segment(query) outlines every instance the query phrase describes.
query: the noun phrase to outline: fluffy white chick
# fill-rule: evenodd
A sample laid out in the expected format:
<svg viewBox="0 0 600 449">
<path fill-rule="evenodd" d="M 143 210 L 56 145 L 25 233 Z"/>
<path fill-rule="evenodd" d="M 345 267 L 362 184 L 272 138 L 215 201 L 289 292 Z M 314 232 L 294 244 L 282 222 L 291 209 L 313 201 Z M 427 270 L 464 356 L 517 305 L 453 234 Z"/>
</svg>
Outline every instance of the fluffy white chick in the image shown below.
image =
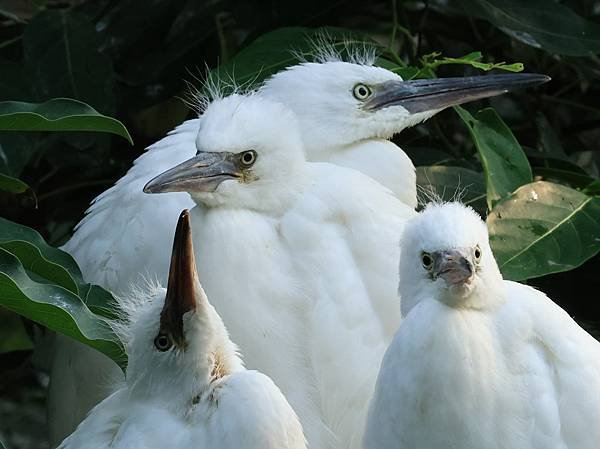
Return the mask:
<svg viewBox="0 0 600 449">
<path fill-rule="evenodd" d="M 430 205 L 406 226 L 402 239 L 403 256 L 400 263 L 400 291 L 406 316 L 386 354 L 380 370 L 375 394 L 370 408 L 363 449 L 589 449 L 598 448 L 600 434 L 600 344 L 575 323 L 565 312 L 542 293 L 528 286 L 503 280 L 489 245 L 486 226 L 473 210 L 458 203 Z"/>
<path fill-rule="evenodd" d="M 181 213 L 174 241 L 167 289 L 155 288 L 150 291 L 135 291 L 129 301 L 121 301 L 129 316 L 126 326 L 120 326 L 126 341 L 129 364 L 124 385 L 93 409 L 72 435 L 65 439 L 58 449 L 110 448 L 117 449 L 306 449 L 302 428 L 294 412 L 280 391 L 268 377 L 258 372 L 245 369 L 221 319 L 208 300 L 198 280 L 188 210 Z"/>
</svg>

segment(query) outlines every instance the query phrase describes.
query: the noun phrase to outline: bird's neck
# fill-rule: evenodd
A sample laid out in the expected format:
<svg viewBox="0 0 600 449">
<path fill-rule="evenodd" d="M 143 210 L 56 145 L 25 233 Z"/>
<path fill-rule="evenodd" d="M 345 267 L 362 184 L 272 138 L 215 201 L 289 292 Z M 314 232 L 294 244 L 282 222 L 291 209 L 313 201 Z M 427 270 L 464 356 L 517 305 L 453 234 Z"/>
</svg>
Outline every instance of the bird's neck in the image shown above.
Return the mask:
<svg viewBox="0 0 600 449">
<path fill-rule="evenodd" d="M 281 216 L 295 203 L 309 181 L 306 173 L 308 165 L 304 164 L 302 168 L 294 172 L 287 177 L 280 177 L 270 182 L 262 182 L 254 184 L 249 184 L 240 189 L 229 191 L 226 186 L 217 192 L 211 193 L 192 194 L 192 198 L 200 208 L 208 210 L 216 208 L 234 210 L 244 210 L 256 212 L 272 216 Z M 195 215 L 202 214 L 202 210 L 196 210 Z"/>
<path fill-rule="evenodd" d="M 170 410 L 173 414 L 183 416 L 191 410 L 202 398 L 209 397 L 214 387 L 225 377 L 237 371 L 244 369 L 243 364 L 235 351 L 235 347 L 226 346 L 219 348 L 191 364 L 180 363 L 167 367 L 153 367 L 137 374 L 134 379 L 127 379 L 129 394 L 132 401 L 137 402 L 151 403 L 160 408 Z"/>
</svg>

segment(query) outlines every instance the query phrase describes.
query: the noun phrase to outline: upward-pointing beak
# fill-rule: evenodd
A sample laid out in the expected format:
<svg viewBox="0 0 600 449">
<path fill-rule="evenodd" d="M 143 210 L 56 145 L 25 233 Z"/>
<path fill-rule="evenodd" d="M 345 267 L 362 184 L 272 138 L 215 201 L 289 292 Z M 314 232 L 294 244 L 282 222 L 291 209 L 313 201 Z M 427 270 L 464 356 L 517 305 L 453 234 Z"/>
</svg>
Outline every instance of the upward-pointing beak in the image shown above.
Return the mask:
<svg viewBox="0 0 600 449">
<path fill-rule="evenodd" d="M 180 215 L 175 234 L 171 259 L 165 303 L 160 318 L 160 332 L 170 334 L 174 342 L 182 348 L 186 345 L 183 326 L 183 316 L 188 312 L 196 309 L 199 283 L 197 276 L 196 266 L 193 247 L 189 211 L 185 209 Z"/>
<path fill-rule="evenodd" d="M 411 113 L 415 113 L 438 110 L 476 100 L 499 95 L 513 90 L 540 85 L 552 79 L 546 75 L 522 73 L 524 74 L 506 74 L 482 76 L 412 80 L 408 81 L 388 81 L 373 87 L 373 95 L 364 105 L 364 109 L 373 111 L 393 106 L 402 106 Z"/>
</svg>

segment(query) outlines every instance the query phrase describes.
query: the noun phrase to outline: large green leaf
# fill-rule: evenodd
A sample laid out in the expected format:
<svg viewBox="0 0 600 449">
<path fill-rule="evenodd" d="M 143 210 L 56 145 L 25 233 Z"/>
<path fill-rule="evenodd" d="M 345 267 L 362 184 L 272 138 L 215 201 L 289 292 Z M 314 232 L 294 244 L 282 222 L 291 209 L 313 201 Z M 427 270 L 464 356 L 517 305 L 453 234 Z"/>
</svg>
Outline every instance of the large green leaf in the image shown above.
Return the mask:
<svg viewBox="0 0 600 449">
<path fill-rule="evenodd" d="M 432 195 L 437 196 L 444 201 L 450 201 L 458 199 L 464 204 L 468 205 L 481 212 L 486 211 L 486 193 L 483 175 L 478 172 L 461 167 L 443 166 L 439 165 L 437 166 L 417 167 L 416 171 L 417 175 L 417 184 L 420 188 L 420 193 L 426 197 Z"/>
<path fill-rule="evenodd" d="M 105 114 L 113 113 L 115 106 L 114 74 L 111 59 L 100 51 L 101 40 L 93 22 L 83 15 L 72 9 L 49 9 L 37 14 L 26 26 L 22 38 L 25 67 L 31 79 L 31 86 L 38 101 L 59 97 L 77 98 Z"/>
<path fill-rule="evenodd" d="M 45 326 L 52 330 L 71 337 L 93 347 L 111 358 L 123 367 L 124 359 L 122 347 L 118 339 L 105 319 L 91 312 L 81 299 L 70 291 L 60 286 L 46 283 L 36 282 L 27 272 L 17 257 L 6 250 L 0 248 L 0 305 L 21 315 Z"/>
<path fill-rule="evenodd" d="M 479 111 L 474 118 L 466 109 L 456 105 L 455 110 L 467 126 L 477 149 L 484 171 L 487 193 L 487 199 L 488 209 L 492 208 L 494 203 L 510 194 L 522 185 L 532 181 L 532 171 L 526 156 L 518 142 L 508 127 L 492 108 L 487 108 Z"/>
<path fill-rule="evenodd" d="M 64 98 L 56 98 L 43 103 L 31 103 L 11 101 L 0 102 L 0 130 L 5 131 L 91 131 L 111 133 L 123 137 L 133 144 L 130 134 L 121 122 L 113 118 L 102 115 L 86 104 L 76 100 Z"/>
<path fill-rule="evenodd" d="M 99 350 L 123 365 L 124 357 L 121 344 L 107 322 L 107 318 L 114 318 L 114 311 L 110 307 L 116 304 L 111 294 L 97 286 L 85 283 L 78 267 L 70 255 L 45 243 L 41 236 L 34 230 L 7 220 L 0 218 L 0 305 L 56 331 L 74 338 Z"/>
<path fill-rule="evenodd" d="M 67 253 L 46 243 L 39 233 L 32 229 L 13 222 L 0 217 L 0 247 L 5 249 L 17 256 L 30 275 L 40 282 L 56 284 L 70 291 L 81 298 L 93 312 L 109 318 L 114 317 L 114 311 L 110 308 L 114 303 L 114 299 L 110 293 L 98 286 L 86 283 L 79 268 L 73 258 Z"/>
<path fill-rule="evenodd" d="M 349 30 L 331 27 L 314 29 L 299 27 L 290 27 L 278 29 L 262 35 L 239 52 L 235 56 L 231 61 L 220 66 L 210 75 L 227 83 L 232 76 L 238 85 L 254 84 L 260 82 L 269 76 L 289 66 L 296 64 L 302 60 L 312 60 L 315 55 L 315 40 L 324 39 L 331 42 L 331 46 L 343 53 L 346 48 L 355 45 L 376 45 L 367 38 Z"/>
<path fill-rule="evenodd" d="M 519 40 L 534 47 L 540 47 L 549 52 L 554 53 L 575 56 L 588 56 L 595 53 L 600 53 L 600 25 L 586 20 L 579 16 L 566 6 L 556 1 L 548 0 L 459 0 L 467 12 L 488 21 Z"/>
<path fill-rule="evenodd" d="M 4 353 L 13 351 L 28 350 L 33 349 L 33 344 L 24 327 L 23 321 L 19 315 L 2 308 L 0 308 L 0 353 Z"/>
<path fill-rule="evenodd" d="M 600 198 L 589 196 L 570 188 L 557 184 L 540 181 L 523 186 L 507 198 L 496 204 L 487 219 L 491 245 L 504 277 L 513 280 L 522 280 L 552 273 L 570 270 L 580 265 L 600 251 Z"/>
<path fill-rule="evenodd" d="M 24 263 L 26 268 L 40 276 L 73 292 L 79 294 L 77 283 L 74 279 L 82 279 L 81 272 L 74 260 L 69 254 L 47 244 L 39 233 L 32 229 L 0 217 L 0 247 L 4 248 L 17 255 Z"/>
<path fill-rule="evenodd" d="M 11 193 L 23 193 L 29 189 L 28 185 L 22 181 L 16 178 L 0 173 L 0 191 L 3 191 Z"/>
</svg>

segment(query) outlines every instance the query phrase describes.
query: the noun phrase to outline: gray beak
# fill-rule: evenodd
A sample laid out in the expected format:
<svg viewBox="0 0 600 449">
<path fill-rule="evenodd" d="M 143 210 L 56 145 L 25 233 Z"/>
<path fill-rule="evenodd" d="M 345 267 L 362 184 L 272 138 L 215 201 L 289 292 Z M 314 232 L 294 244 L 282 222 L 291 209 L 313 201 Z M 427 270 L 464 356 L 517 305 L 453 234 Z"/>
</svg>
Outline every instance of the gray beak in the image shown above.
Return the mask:
<svg viewBox="0 0 600 449">
<path fill-rule="evenodd" d="M 434 260 L 433 276 L 436 278 L 440 277 L 444 279 L 448 285 L 455 285 L 463 283 L 470 283 L 473 277 L 474 272 L 472 264 L 458 251 L 454 250 L 450 250 L 448 251 L 443 251 L 433 254 Z"/>
<path fill-rule="evenodd" d="M 196 156 L 155 177 L 147 183 L 143 189 L 145 193 L 184 192 L 211 192 L 215 191 L 219 184 L 228 179 L 238 179 L 242 177 L 242 173 L 238 169 L 236 163 L 235 154 L 226 152 L 199 152 Z"/>
<path fill-rule="evenodd" d="M 506 74 L 482 76 L 412 80 L 408 81 L 389 81 L 373 87 L 373 96 L 363 105 L 364 109 L 372 111 L 394 106 L 402 106 L 411 113 L 415 113 L 438 110 L 476 100 L 503 94 L 510 91 L 540 85 L 552 79 L 546 75 L 522 73 L 524 74 Z"/>
</svg>

